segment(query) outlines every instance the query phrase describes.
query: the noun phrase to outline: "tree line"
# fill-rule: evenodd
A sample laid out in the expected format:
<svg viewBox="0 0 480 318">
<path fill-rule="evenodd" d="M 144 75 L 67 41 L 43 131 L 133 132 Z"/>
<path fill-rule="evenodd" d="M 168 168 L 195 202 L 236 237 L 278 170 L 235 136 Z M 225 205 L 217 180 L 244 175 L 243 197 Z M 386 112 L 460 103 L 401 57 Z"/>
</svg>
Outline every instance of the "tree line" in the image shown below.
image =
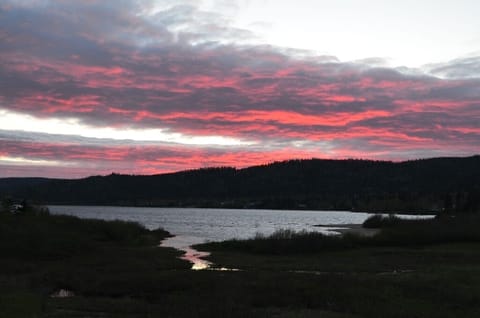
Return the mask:
<svg viewBox="0 0 480 318">
<path fill-rule="evenodd" d="M 114 174 L 73 180 L 63 179 L 19 178 L 0 179 L 0 197 L 31 200 L 43 204 L 73 204 L 96 205 L 207 207 L 230 208 L 247 208 L 352 210 L 378 212 L 475 212 L 480 210 L 480 155 L 466 158 L 443 158 L 425 159 L 400 162 L 361 160 L 328 160 L 318 159 L 285 161 L 241 169 L 226 167 L 200 169 L 151 176 Z"/>
</svg>

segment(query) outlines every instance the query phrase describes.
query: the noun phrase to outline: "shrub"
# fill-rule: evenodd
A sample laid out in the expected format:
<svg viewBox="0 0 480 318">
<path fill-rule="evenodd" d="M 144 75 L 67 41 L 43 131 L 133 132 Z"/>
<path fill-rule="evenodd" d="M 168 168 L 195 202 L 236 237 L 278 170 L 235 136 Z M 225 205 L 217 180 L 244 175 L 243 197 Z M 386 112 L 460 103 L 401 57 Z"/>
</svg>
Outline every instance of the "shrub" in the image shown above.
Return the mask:
<svg viewBox="0 0 480 318">
<path fill-rule="evenodd" d="M 403 220 L 399 218 L 392 214 L 385 216 L 380 214 L 376 214 L 372 216 L 370 216 L 367 220 L 366 219 L 362 225 L 365 228 L 379 228 L 392 227 L 400 224 Z"/>
</svg>

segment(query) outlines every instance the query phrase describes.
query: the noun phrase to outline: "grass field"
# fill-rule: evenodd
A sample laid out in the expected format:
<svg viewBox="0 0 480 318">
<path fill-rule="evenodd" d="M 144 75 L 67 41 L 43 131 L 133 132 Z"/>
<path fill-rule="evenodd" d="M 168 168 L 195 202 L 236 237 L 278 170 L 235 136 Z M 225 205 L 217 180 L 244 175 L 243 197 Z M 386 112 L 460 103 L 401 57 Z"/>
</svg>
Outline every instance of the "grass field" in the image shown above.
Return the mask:
<svg viewBox="0 0 480 318">
<path fill-rule="evenodd" d="M 0 317 L 261 317 L 480 317 L 480 244 L 475 235 L 465 235 L 469 230 L 476 218 L 463 221 L 458 219 L 441 221 L 446 223 L 404 223 L 384 228 L 381 237 L 370 239 L 351 237 L 330 239 L 308 233 L 278 232 L 272 237 L 203 245 L 202 248 L 213 252 L 210 258 L 217 266 L 242 269 L 235 272 L 209 271 L 191 271 L 189 264 L 178 259 L 179 251 L 157 247 L 159 241 L 168 235 L 164 230 L 148 231 L 136 223 L 89 220 L 31 212 L 20 215 L 0 213 Z M 73 292 L 75 296 L 67 298 L 51 298 L 52 293 L 62 289 Z M 453 226 L 459 230 L 455 231 L 445 230 Z M 402 243 L 402 237 L 409 237 Z M 420 240 L 417 245 L 412 240 Z"/>
</svg>

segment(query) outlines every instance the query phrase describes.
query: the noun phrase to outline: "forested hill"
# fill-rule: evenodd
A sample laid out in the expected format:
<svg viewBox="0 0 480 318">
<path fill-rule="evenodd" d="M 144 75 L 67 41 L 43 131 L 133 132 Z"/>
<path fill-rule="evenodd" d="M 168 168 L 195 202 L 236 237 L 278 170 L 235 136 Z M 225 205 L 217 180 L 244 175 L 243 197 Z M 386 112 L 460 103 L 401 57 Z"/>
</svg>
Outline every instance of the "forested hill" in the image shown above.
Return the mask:
<svg viewBox="0 0 480 318">
<path fill-rule="evenodd" d="M 315 209 L 330 209 L 376 211 L 480 211 L 480 155 L 466 158 L 441 158 L 410 161 L 397 163 L 382 161 L 354 160 L 294 160 L 241 169 L 229 168 L 212 168 L 149 176 L 117 175 L 97 176 L 74 180 L 42 179 L 32 178 L 20 179 L 14 178 L 0 179 L 0 197 L 26 198 L 33 201 L 48 204 L 120 205 L 145 206 L 178 206 L 248 208 Z"/>
</svg>

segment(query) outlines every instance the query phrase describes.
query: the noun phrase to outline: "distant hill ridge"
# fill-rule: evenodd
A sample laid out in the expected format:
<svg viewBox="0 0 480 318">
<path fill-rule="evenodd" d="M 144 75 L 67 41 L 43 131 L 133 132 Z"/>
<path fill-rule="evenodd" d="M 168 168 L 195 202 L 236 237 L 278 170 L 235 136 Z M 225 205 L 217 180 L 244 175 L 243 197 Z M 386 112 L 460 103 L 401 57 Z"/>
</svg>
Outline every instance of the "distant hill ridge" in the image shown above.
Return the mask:
<svg viewBox="0 0 480 318">
<path fill-rule="evenodd" d="M 113 174 L 106 176 L 94 176 L 82 179 L 10 178 L 0 179 L 0 197 L 24 198 L 46 204 L 110 205 L 199 207 L 306 209 L 326 209 L 394 212 L 399 211 L 422 212 L 429 211 L 476 212 L 480 210 L 480 155 L 463 158 L 442 158 L 424 159 L 400 162 L 361 160 L 328 160 L 322 159 L 292 160 L 240 169 L 226 167 L 198 169 L 166 174 L 143 176 Z"/>
</svg>

